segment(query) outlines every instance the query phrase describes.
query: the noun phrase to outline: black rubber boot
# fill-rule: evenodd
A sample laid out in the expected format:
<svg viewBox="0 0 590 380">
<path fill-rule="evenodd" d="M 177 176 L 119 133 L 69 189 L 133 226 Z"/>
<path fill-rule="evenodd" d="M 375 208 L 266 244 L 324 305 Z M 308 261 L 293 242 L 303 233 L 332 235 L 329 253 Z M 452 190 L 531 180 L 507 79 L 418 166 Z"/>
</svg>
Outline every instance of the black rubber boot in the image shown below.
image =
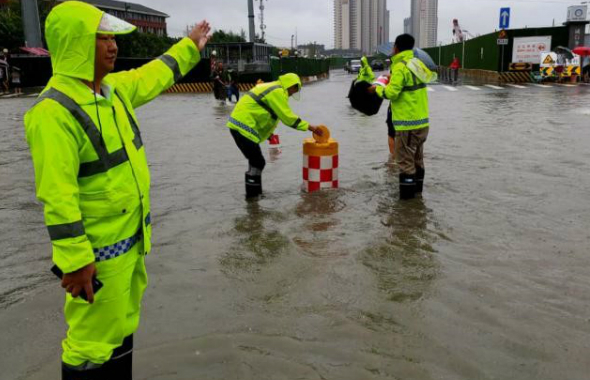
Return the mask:
<svg viewBox="0 0 590 380">
<path fill-rule="evenodd" d="M 416 183 L 415 193 L 420 195 L 423 191 L 423 185 L 425 176 L 425 172 L 424 168 L 417 168 L 415 177 Z"/>
<path fill-rule="evenodd" d="M 246 173 L 245 177 L 246 194 L 246 198 L 252 198 L 257 197 L 262 194 L 262 190 L 261 177 L 260 175 L 251 175 Z"/>
<path fill-rule="evenodd" d="M 104 373 L 102 367 L 90 369 L 79 370 L 71 367 L 64 363 L 62 363 L 62 380 L 100 380 L 105 378 Z"/>
<path fill-rule="evenodd" d="M 83 369 L 71 367 L 62 362 L 62 380 L 103 380 L 107 379 L 120 380 L 132 380 L 132 364 L 133 342 L 133 335 L 126 337 L 121 346 L 114 350 L 110 360 L 99 367 Z"/>
<path fill-rule="evenodd" d="M 405 200 L 412 199 L 415 197 L 416 187 L 415 175 L 408 175 L 403 173 L 399 175 L 400 185 L 400 199 Z"/>
<path fill-rule="evenodd" d="M 123 343 L 121 346 L 114 350 L 110 360 L 104 364 L 103 368 L 104 377 L 105 379 L 132 380 L 132 368 L 133 346 L 133 334 L 124 339 Z"/>
</svg>

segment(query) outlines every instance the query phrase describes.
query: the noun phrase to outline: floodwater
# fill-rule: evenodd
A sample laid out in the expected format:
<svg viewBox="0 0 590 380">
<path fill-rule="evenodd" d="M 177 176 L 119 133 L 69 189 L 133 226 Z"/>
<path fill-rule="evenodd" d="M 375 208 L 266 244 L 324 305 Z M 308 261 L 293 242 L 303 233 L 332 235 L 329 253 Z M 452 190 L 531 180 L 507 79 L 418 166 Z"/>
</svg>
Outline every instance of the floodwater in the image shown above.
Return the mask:
<svg viewBox="0 0 590 380">
<path fill-rule="evenodd" d="M 340 190 L 311 194 L 301 193 L 302 140 L 310 134 L 279 127 L 283 151 L 272 154 L 263 146 L 269 162 L 262 178 L 266 197 L 258 202 L 245 202 L 243 176 L 247 166 L 224 125 L 233 107 L 218 105 L 210 95 L 167 95 L 138 110 L 152 171 L 154 250 L 147 260 L 150 279 L 134 356 L 136 379 L 164 380 L 191 379 L 240 380 L 285 379 L 522 380 L 587 379 L 590 372 L 590 175 L 590 87 L 457 87 L 457 92 L 437 85 L 430 94 L 432 127 L 426 146 L 427 174 L 423 199 L 398 202 L 397 169 L 388 156 L 384 109 L 375 117 L 363 117 L 350 108 L 345 98 L 351 77 L 337 71 L 328 80 L 304 87 L 301 102 L 291 101 L 295 110 L 312 123 L 326 123 L 340 144 Z M 34 99 L 0 99 L 0 379 L 58 379 L 60 342 L 65 330 L 61 314 L 63 291 L 50 273 L 50 246 L 39 205 L 34 196 L 33 171 L 23 134 L 22 115 Z"/>
</svg>

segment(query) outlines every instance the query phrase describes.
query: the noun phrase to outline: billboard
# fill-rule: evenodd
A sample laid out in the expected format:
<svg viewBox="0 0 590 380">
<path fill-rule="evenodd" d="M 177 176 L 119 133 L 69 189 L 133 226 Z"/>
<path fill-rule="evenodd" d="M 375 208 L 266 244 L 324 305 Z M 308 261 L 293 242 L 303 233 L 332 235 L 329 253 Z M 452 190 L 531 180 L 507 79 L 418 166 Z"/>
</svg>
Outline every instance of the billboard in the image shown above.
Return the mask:
<svg viewBox="0 0 590 380">
<path fill-rule="evenodd" d="M 534 37 L 524 37 L 514 38 L 513 49 L 512 62 L 521 63 L 527 63 L 538 64 L 540 61 L 542 51 L 543 52 L 551 50 L 551 46 L 552 36 L 536 36 Z"/>
</svg>

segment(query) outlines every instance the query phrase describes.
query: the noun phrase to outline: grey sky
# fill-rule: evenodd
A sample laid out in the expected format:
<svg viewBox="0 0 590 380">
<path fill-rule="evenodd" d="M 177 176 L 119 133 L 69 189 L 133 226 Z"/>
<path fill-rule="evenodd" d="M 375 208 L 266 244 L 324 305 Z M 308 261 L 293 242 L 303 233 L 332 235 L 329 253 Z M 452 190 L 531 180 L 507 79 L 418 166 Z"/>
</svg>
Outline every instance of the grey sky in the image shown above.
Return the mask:
<svg viewBox="0 0 590 380">
<path fill-rule="evenodd" d="M 447 43 L 451 41 L 452 18 L 458 18 L 463 28 L 475 35 L 489 33 L 498 27 L 499 11 L 501 7 L 511 7 L 512 13 L 511 28 L 538 26 L 551 26 L 554 19 L 557 26 L 565 21 L 568 6 L 581 3 L 580 1 L 568 0 L 439 0 L 439 40 Z M 333 0 L 265 0 L 265 22 L 267 26 L 267 40 L 274 45 L 289 47 L 291 42 L 291 36 L 297 30 L 299 44 L 316 41 L 329 47 L 333 47 Z M 248 32 L 247 0 L 131 0 L 170 14 L 168 22 L 169 35 L 180 36 L 188 24 L 193 23 L 204 18 L 208 19 L 215 28 L 237 32 L 243 29 Z M 391 39 L 403 32 L 403 19 L 410 14 L 410 0 L 388 0 L 388 7 L 391 12 Z M 259 23 L 257 3 L 255 8 L 257 31 Z"/>
</svg>

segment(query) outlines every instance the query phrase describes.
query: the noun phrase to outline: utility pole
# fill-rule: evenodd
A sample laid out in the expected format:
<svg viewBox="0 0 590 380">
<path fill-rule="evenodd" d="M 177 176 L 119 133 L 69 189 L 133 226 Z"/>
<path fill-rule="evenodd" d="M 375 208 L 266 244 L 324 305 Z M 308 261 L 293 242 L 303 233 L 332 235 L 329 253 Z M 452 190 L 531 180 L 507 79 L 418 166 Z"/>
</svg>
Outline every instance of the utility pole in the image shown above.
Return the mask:
<svg viewBox="0 0 590 380">
<path fill-rule="evenodd" d="M 255 25 L 254 4 L 254 0 L 248 0 L 248 8 L 249 28 L 249 39 L 251 43 L 255 42 Z"/>
<path fill-rule="evenodd" d="M 260 13 L 260 22 L 261 36 L 261 40 L 264 41 L 265 39 L 265 32 L 266 26 L 264 23 L 264 8 L 265 10 L 264 3 L 263 5 L 264 0 L 259 0 L 260 2 L 260 7 L 259 5 Z"/>
<path fill-rule="evenodd" d="M 25 37 L 25 45 L 28 47 L 35 47 L 42 48 L 43 44 L 42 42 L 38 8 L 36 0 L 21 0 L 21 6 L 23 25 Z"/>
<path fill-rule="evenodd" d="M 291 35 L 291 50 L 293 50 L 294 46 L 294 39 L 295 35 Z"/>
</svg>

